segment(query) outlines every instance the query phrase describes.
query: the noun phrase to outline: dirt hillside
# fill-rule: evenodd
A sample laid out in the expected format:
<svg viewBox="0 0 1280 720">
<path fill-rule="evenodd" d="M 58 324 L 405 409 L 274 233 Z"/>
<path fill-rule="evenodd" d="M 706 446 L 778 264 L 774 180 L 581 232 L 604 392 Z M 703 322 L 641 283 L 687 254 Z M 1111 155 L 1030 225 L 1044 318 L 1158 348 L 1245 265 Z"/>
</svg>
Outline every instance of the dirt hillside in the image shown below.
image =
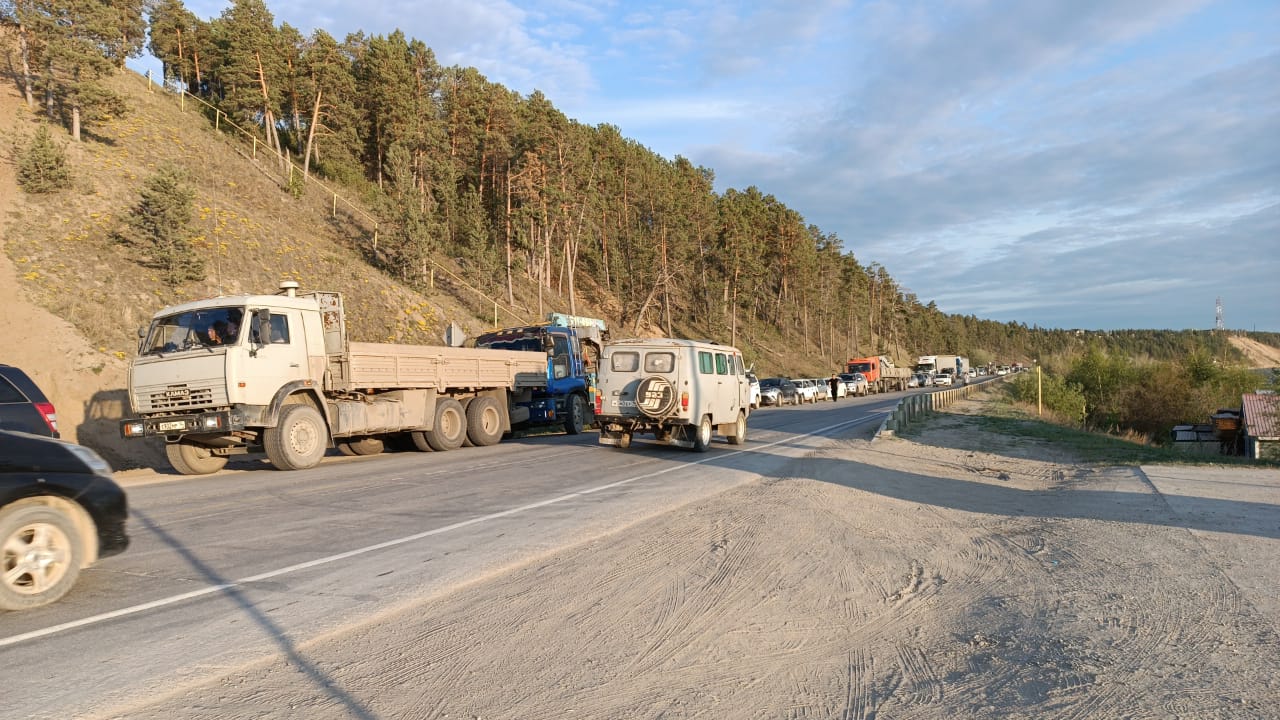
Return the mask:
<svg viewBox="0 0 1280 720">
<path fill-rule="evenodd" d="M 1229 340 L 1231 344 L 1245 354 L 1253 368 L 1280 368 L 1280 349 L 1259 342 L 1250 338 L 1241 336 L 1230 336 Z"/>
</svg>

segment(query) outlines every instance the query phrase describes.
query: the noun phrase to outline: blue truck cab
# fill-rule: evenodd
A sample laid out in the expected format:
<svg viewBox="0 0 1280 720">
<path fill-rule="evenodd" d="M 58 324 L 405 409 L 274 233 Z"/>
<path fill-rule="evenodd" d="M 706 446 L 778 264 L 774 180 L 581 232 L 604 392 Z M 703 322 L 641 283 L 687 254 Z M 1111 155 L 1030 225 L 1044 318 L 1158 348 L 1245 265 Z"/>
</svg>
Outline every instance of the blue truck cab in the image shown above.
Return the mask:
<svg viewBox="0 0 1280 720">
<path fill-rule="evenodd" d="M 543 324 L 498 329 L 479 335 L 474 342 L 478 348 L 545 352 L 547 356 L 546 381 L 543 387 L 521 389 L 513 393 L 510 405 L 511 422 L 513 429 L 562 424 L 567 434 L 577 434 L 594 421 L 596 378 L 605 327 L 603 320 L 551 313 Z"/>
</svg>

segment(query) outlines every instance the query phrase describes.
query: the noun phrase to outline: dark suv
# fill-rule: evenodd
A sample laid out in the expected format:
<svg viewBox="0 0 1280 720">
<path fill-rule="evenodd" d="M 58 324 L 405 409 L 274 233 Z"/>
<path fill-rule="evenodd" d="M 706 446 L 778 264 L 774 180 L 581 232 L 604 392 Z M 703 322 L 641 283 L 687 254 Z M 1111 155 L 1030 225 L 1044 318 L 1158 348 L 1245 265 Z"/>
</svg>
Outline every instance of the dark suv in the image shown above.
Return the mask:
<svg viewBox="0 0 1280 720">
<path fill-rule="evenodd" d="M 0 429 L 20 431 L 53 438 L 59 438 L 55 408 L 30 378 L 21 370 L 10 365 L 0 364 Z"/>
</svg>

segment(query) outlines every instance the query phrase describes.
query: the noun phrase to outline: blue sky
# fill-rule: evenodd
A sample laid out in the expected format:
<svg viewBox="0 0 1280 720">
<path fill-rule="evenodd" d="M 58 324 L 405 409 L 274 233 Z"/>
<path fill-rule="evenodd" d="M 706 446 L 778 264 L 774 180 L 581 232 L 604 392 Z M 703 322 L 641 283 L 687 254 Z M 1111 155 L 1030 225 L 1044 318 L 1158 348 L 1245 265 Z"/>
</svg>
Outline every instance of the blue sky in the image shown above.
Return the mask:
<svg viewBox="0 0 1280 720">
<path fill-rule="evenodd" d="M 608 123 L 666 158 L 681 155 L 715 172 L 717 191 L 756 185 L 840 240 L 864 264 L 881 263 L 903 287 L 948 312 L 1050 328 L 1213 328 L 1218 297 L 1229 328 L 1280 331 L 1280 4 L 1270 0 L 988 0 L 920 1 L 791 0 L 654 2 L 551 0 L 266 0 L 276 19 L 308 32 L 320 26 L 339 39 L 352 31 L 386 35 L 397 28 L 429 45 L 444 65 L 474 66 L 490 79 L 525 94 L 541 89 L 566 115 L 588 124 Z M 204 19 L 221 14 L 229 2 L 190 0 L 187 7 Z"/>
</svg>

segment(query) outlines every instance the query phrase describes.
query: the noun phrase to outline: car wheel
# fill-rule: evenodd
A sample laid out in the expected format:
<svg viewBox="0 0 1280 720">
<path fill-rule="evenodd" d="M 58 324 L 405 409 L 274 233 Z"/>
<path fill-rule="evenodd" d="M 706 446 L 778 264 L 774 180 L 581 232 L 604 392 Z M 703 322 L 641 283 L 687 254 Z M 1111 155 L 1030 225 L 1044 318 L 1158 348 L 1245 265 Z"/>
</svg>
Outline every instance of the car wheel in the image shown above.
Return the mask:
<svg viewBox="0 0 1280 720">
<path fill-rule="evenodd" d="M 285 406 L 275 427 L 267 428 L 264 433 L 263 444 L 267 455 L 274 467 L 281 470 L 293 470 L 306 469 L 316 466 L 324 456 L 328 441 L 327 427 L 319 411 L 310 405 L 302 404 L 292 404 Z"/>
<path fill-rule="evenodd" d="M 77 579 L 83 559 L 82 542 L 70 517 L 51 507 L 39 504 L 19 504 L 0 511 L 0 610 L 20 610 L 37 607 L 56 601 L 69 591 Z"/>
<path fill-rule="evenodd" d="M 176 443 L 169 443 L 165 445 L 166 456 L 173 469 L 182 475 L 200 475 L 213 473 L 222 469 L 227 464 L 227 457 L 214 455 L 208 448 L 194 444 L 188 441 L 180 441 Z"/>
<path fill-rule="evenodd" d="M 741 445 L 745 443 L 747 431 L 747 418 L 746 413 L 739 413 L 737 420 L 735 424 L 733 433 L 727 437 L 729 444 L 736 445 Z"/>
</svg>

